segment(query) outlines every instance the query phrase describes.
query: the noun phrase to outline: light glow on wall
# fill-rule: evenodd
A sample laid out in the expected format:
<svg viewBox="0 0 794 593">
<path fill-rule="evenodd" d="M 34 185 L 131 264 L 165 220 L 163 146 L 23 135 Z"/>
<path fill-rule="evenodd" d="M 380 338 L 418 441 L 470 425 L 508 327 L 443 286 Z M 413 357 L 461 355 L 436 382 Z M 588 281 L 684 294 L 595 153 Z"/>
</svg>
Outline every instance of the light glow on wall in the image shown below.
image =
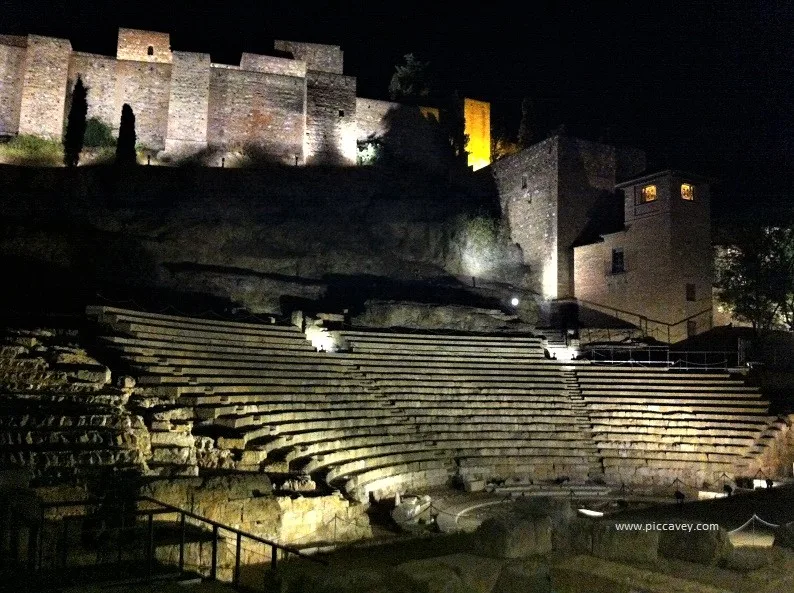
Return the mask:
<svg viewBox="0 0 794 593">
<path fill-rule="evenodd" d="M 556 298 L 557 296 L 558 285 L 557 280 L 557 266 L 556 253 L 549 260 L 545 262 L 542 272 L 542 286 L 543 296 L 546 298 Z"/>
<path fill-rule="evenodd" d="M 335 352 L 339 350 L 339 348 L 335 334 L 322 327 L 312 326 L 308 326 L 305 331 L 306 337 L 312 344 L 318 352 Z"/>
<path fill-rule="evenodd" d="M 465 133 L 469 138 L 466 147 L 468 154 L 468 164 L 475 171 L 491 164 L 490 113 L 490 103 L 473 99 L 465 98 L 464 103 Z"/>
</svg>

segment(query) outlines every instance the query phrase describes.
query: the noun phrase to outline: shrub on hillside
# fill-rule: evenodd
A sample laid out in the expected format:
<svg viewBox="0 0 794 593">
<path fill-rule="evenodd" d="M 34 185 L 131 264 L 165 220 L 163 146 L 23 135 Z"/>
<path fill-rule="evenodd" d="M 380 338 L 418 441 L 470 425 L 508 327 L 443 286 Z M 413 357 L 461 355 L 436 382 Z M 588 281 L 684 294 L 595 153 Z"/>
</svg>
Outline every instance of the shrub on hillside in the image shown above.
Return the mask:
<svg viewBox="0 0 794 593">
<path fill-rule="evenodd" d="M 23 165 L 58 166 L 63 164 L 63 146 L 61 142 L 32 135 L 19 135 L 7 143 L 0 145 L 0 161 L 12 164 Z"/>
<path fill-rule="evenodd" d="M 112 134 L 110 127 L 97 117 L 92 117 L 87 120 L 84 138 L 84 145 L 91 148 L 112 147 L 116 145 L 116 141 Z"/>
</svg>

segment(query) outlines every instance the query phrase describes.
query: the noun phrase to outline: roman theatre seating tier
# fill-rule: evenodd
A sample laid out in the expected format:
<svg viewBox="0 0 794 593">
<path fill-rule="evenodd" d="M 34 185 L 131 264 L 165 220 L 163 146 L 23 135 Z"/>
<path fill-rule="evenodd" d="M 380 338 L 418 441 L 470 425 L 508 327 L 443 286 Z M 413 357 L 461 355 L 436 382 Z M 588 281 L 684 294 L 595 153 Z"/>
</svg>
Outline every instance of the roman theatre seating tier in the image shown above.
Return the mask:
<svg viewBox="0 0 794 593">
<path fill-rule="evenodd" d="M 593 436 L 603 462 L 607 479 L 617 482 L 667 483 L 677 478 L 691 486 L 724 481 L 725 474 L 729 477 L 751 473 L 752 462 L 762 449 L 764 436 L 773 419 L 768 413 L 768 405 L 757 389 L 751 388 L 727 372 L 666 370 L 638 367 L 614 367 L 599 365 L 577 365 L 570 367 L 576 376 L 578 388 L 591 420 Z"/>
<path fill-rule="evenodd" d="M 559 376 L 559 365 L 544 360 L 539 338 L 507 335 L 422 335 L 387 332 L 343 332 L 341 338 L 353 352 L 317 353 L 297 328 L 203 320 L 101 307 L 90 310 L 103 327 L 101 340 L 132 372 L 145 392 L 188 411 L 193 434 L 212 436 L 215 445 L 239 457 L 246 451 L 255 451 L 265 466 L 276 462 L 329 479 L 334 485 L 355 487 L 357 498 L 367 498 L 372 480 L 379 495 L 422 482 L 428 485 L 446 482 L 451 472 L 488 477 L 514 474 L 511 467 L 540 479 L 565 475 L 585 479 L 595 450 L 578 428 L 576 414 L 570 410 Z"/>
<path fill-rule="evenodd" d="M 436 447 L 448 451 L 444 457 L 452 460 L 455 473 L 464 478 L 500 478 L 519 477 L 532 480 L 548 480 L 565 476 L 583 482 L 594 465 L 595 451 L 592 443 L 581 429 L 582 417 L 572 407 L 562 380 L 559 364 L 544 359 L 540 339 L 531 336 L 505 335 L 450 335 L 369 331 L 341 331 L 342 340 L 351 351 L 347 357 L 362 375 L 376 384 L 391 406 L 408 416 L 419 433 L 425 433 Z M 344 466 L 330 475 L 344 474 L 346 487 L 357 491 L 362 498 L 370 492 L 382 493 L 391 475 L 388 466 L 355 473 L 356 468 Z"/>
<path fill-rule="evenodd" d="M 190 436 L 199 450 L 209 442 L 233 468 L 256 471 L 303 471 L 362 500 L 416 487 L 446 483 L 452 475 L 473 479 L 519 478 L 538 482 L 565 477 L 575 482 L 605 477 L 614 483 L 704 478 L 723 473 L 734 474 L 758 454 L 770 419 L 760 394 L 724 373 L 693 373 L 561 363 L 544 359 L 540 339 L 528 335 L 464 334 L 347 330 L 333 334 L 342 351 L 318 353 L 297 327 L 207 320 L 99 307 L 89 311 L 101 323 L 101 341 L 138 380 L 138 397 L 157 403 L 151 421 L 153 454 L 161 450 L 153 467 L 189 462 L 215 467 L 198 453 L 183 450 Z M 184 435 L 169 441 L 174 430 Z"/>
</svg>

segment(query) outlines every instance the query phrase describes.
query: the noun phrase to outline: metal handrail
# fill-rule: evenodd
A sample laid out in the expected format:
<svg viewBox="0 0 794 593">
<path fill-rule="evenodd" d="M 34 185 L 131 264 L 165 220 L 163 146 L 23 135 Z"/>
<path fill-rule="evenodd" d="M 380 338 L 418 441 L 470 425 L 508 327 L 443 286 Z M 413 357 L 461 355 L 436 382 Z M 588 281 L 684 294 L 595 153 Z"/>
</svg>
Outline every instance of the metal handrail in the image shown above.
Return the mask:
<svg viewBox="0 0 794 593">
<path fill-rule="evenodd" d="M 244 538 L 270 547 L 270 567 L 264 571 L 264 590 L 268 590 L 271 579 L 276 578 L 280 549 L 283 559 L 293 555 L 325 566 L 329 564 L 326 560 L 314 557 L 297 549 L 242 530 L 147 496 L 139 496 L 133 502 L 144 502 L 159 508 L 129 508 L 122 502 L 118 508 L 120 512 L 118 524 L 95 532 L 115 534 L 118 549 L 112 553 L 114 561 L 100 562 L 98 555 L 95 564 L 116 566 L 119 575 L 125 566 L 124 549 L 126 545 L 129 560 L 129 544 L 133 544 L 134 557 L 140 559 L 138 545 L 142 543 L 144 553 L 141 580 L 149 582 L 155 579 L 155 516 L 178 515 L 179 541 L 178 573 L 172 576 L 185 575 L 185 553 L 187 541 L 187 519 L 208 526 L 211 534 L 212 554 L 209 569 L 209 580 L 218 580 L 218 550 L 221 530 L 231 533 L 236 556 L 231 580 L 234 586 L 240 586 L 241 562 Z M 46 579 L 44 545 L 45 524 L 54 523 L 57 527 L 49 548 L 47 567 L 61 575 L 65 568 L 85 569 L 91 565 L 79 564 L 69 564 L 69 524 L 76 520 L 83 520 L 90 516 L 89 512 L 61 517 L 60 521 L 48 522 L 43 511 L 37 518 L 11 517 L 10 531 L 13 556 L 24 543 L 27 553 L 23 563 L 27 582 L 34 583 L 29 577 L 36 575 Z M 41 510 L 74 507 L 96 507 L 102 504 L 98 499 L 77 501 L 41 502 Z M 129 535 L 145 533 L 142 541 Z M 137 518 L 145 518 L 143 525 Z M 129 517 L 136 518 L 130 525 Z"/>
<path fill-rule="evenodd" d="M 158 500 L 147 496 L 140 496 L 137 500 L 147 501 L 158 505 L 168 510 L 164 511 L 143 510 L 137 512 L 143 515 L 156 514 L 164 514 L 177 513 L 209 525 L 214 529 L 222 529 L 241 536 L 269 546 L 274 549 L 278 549 L 290 554 L 298 556 L 323 565 L 328 565 L 327 561 L 319 559 L 304 553 L 297 549 L 250 533 L 224 524 Z"/>
</svg>

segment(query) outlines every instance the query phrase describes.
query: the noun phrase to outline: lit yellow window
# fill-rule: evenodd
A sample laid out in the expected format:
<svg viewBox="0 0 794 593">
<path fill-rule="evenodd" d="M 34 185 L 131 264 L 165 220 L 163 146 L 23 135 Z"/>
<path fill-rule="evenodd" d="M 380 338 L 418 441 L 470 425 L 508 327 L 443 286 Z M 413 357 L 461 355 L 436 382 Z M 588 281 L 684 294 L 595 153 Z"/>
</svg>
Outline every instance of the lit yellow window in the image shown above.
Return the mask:
<svg viewBox="0 0 794 593">
<path fill-rule="evenodd" d="M 690 201 L 694 200 L 694 185 L 686 183 L 681 183 L 681 199 Z"/>
<path fill-rule="evenodd" d="M 656 185 L 650 185 L 644 186 L 641 190 L 641 199 L 642 203 L 655 201 L 657 198 L 657 189 Z"/>
</svg>

